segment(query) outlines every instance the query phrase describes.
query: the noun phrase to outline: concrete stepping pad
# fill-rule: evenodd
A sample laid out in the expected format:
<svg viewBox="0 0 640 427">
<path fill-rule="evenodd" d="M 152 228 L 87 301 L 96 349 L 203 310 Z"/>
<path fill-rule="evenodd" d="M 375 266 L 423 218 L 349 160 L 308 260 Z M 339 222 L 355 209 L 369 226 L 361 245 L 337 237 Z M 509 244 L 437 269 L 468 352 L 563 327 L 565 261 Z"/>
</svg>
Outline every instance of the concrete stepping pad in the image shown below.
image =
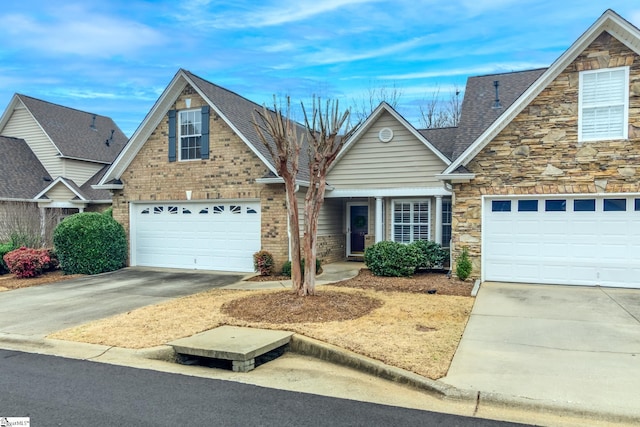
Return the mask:
<svg viewBox="0 0 640 427">
<path fill-rule="evenodd" d="M 188 337 L 179 339 L 168 343 L 177 354 L 203 357 L 214 359 L 228 360 L 232 361 L 232 369 L 236 372 L 248 372 L 255 368 L 255 358 L 273 350 L 288 344 L 293 332 L 271 330 L 230 326 L 226 325 Z"/>
</svg>

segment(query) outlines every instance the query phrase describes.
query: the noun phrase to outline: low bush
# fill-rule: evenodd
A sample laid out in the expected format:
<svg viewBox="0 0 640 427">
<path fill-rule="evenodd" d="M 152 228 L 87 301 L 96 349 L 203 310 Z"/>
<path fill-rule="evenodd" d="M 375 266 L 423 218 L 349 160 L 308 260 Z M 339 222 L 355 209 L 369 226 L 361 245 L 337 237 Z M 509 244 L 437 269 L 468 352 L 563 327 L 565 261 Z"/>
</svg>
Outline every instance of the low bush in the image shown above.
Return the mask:
<svg viewBox="0 0 640 427">
<path fill-rule="evenodd" d="M 5 274 L 9 272 L 9 270 L 6 264 L 3 259 L 6 254 L 16 249 L 16 247 L 12 244 L 14 243 L 8 242 L 10 243 L 6 243 L 0 244 L 0 275 Z"/>
<path fill-rule="evenodd" d="M 374 275 L 380 276 L 401 277 L 412 276 L 418 266 L 421 254 L 418 248 L 414 245 L 408 245 L 391 241 L 381 241 L 365 249 L 364 256 L 364 262 Z"/>
<path fill-rule="evenodd" d="M 460 255 L 457 260 L 456 273 L 457 277 L 461 280 L 466 280 L 471 274 L 473 266 L 471 261 L 469 257 L 468 251 L 465 246 L 462 250 Z"/>
<path fill-rule="evenodd" d="M 283 266 L 281 274 L 285 276 L 291 277 L 291 261 L 286 261 Z M 317 257 L 316 260 L 316 274 L 320 273 L 322 271 L 321 266 L 321 262 Z M 301 271 L 303 277 L 304 275 L 305 259 L 301 259 Z"/>
<path fill-rule="evenodd" d="M 417 268 L 427 269 L 431 269 L 442 266 L 449 256 L 449 249 L 443 249 L 441 245 L 432 241 L 418 240 L 410 244 L 418 250 L 418 263 Z"/>
<path fill-rule="evenodd" d="M 263 276 L 269 276 L 273 274 L 274 262 L 273 257 L 270 252 L 262 250 L 253 254 L 253 258 L 254 262 L 254 270 Z"/>
<path fill-rule="evenodd" d="M 7 266 L 10 272 L 19 278 L 23 278 L 36 277 L 52 268 L 56 263 L 51 257 L 51 252 L 47 249 L 36 249 L 24 247 L 20 247 L 4 255 L 3 259 Z"/>
<path fill-rule="evenodd" d="M 114 208 L 110 207 L 106 209 L 101 213 L 104 215 L 111 217 L 113 217 L 113 209 Z"/>
<path fill-rule="evenodd" d="M 58 225 L 54 231 L 54 247 L 58 256 L 61 268 L 65 274 L 96 274 L 119 269 L 125 266 L 127 258 L 127 243 L 126 234 L 122 225 L 109 216 L 93 212 L 86 212 L 73 215 L 67 218 Z"/>
</svg>

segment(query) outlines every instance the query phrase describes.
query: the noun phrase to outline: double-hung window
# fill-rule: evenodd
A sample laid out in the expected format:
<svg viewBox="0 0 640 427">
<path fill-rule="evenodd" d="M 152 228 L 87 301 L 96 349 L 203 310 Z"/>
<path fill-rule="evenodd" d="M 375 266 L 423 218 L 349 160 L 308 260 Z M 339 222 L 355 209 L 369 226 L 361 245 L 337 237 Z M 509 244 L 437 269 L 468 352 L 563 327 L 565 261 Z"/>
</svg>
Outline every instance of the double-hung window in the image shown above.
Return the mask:
<svg viewBox="0 0 640 427">
<path fill-rule="evenodd" d="M 430 220 L 429 215 L 430 205 L 428 200 L 414 201 L 399 201 L 397 200 L 393 202 L 393 240 L 397 242 L 406 243 L 410 243 L 417 240 L 429 240 L 429 224 Z"/>
<path fill-rule="evenodd" d="M 450 247 L 451 233 L 452 211 L 452 202 L 451 198 L 443 198 L 442 201 L 442 246 L 446 248 Z"/>
<path fill-rule="evenodd" d="M 584 71 L 579 74 L 579 104 L 578 135 L 579 141 L 590 141 L 612 139 L 626 139 L 628 135 L 629 81 L 629 67 L 621 67 L 605 69 Z"/>
<path fill-rule="evenodd" d="M 187 160 L 200 159 L 201 157 L 202 118 L 201 109 L 189 110 L 179 111 L 178 117 L 179 139 L 179 144 L 180 160 Z"/>
</svg>

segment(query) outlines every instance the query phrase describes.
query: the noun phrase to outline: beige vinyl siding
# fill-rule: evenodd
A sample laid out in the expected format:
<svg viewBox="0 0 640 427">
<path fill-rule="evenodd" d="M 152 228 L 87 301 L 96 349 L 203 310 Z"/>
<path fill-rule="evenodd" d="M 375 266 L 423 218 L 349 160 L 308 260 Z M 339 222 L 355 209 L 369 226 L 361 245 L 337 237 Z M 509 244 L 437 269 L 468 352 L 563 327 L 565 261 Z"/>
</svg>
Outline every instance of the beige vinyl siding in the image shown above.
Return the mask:
<svg viewBox="0 0 640 427">
<path fill-rule="evenodd" d="M 439 187 L 443 184 L 436 179 L 435 175 L 442 172 L 447 165 L 391 115 L 385 111 L 380 117 L 354 144 L 349 150 L 336 164 L 328 175 L 327 182 L 337 189 L 350 188 L 360 189 L 373 188 L 424 187 Z M 391 128 L 395 134 L 391 142 L 383 143 L 378 138 L 378 134 L 381 129 L 386 127 Z"/>
<path fill-rule="evenodd" d="M 72 180 L 79 186 L 81 186 L 98 172 L 104 165 L 96 163 L 66 159 L 62 159 L 63 167 L 63 176 Z"/>
<path fill-rule="evenodd" d="M 344 232 L 343 204 L 341 200 L 337 199 L 325 199 L 319 216 L 318 225 L 318 236 L 340 234 Z M 303 237 L 304 229 L 304 201 L 306 193 L 306 188 L 302 187 L 296 195 L 298 206 L 300 236 Z"/>
<path fill-rule="evenodd" d="M 57 150 L 51 141 L 21 102 L 18 102 L 19 107 L 14 110 L 5 127 L 1 132 L 2 135 L 24 139 L 28 143 L 32 150 L 52 177 L 62 176 L 63 172 L 63 167 L 59 157 Z"/>
<path fill-rule="evenodd" d="M 66 186 L 64 184 L 58 183 L 45 194 L 51 200 L 55 202 L 67 202 L 77 196 Z"/>
</svg>

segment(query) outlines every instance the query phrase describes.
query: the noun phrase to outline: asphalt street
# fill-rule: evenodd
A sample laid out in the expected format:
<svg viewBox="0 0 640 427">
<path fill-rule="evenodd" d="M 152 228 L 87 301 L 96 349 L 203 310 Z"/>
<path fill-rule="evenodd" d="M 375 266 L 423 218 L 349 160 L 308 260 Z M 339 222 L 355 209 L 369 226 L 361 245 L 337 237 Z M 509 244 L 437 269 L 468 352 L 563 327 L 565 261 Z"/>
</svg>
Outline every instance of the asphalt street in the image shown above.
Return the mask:
<svg viewBox="0 0 640 427">
<path fill-rule="evenodd" d="M 252 385 L 77 360 L 13 351 L 0 350 L 0 417 L 30 417 L 31 426 L 172 426 L 179 425 L 202 426 L 442 426 L 516 426 L 517 424 L 423 411 L 265 388 Z"/>
</svg>

